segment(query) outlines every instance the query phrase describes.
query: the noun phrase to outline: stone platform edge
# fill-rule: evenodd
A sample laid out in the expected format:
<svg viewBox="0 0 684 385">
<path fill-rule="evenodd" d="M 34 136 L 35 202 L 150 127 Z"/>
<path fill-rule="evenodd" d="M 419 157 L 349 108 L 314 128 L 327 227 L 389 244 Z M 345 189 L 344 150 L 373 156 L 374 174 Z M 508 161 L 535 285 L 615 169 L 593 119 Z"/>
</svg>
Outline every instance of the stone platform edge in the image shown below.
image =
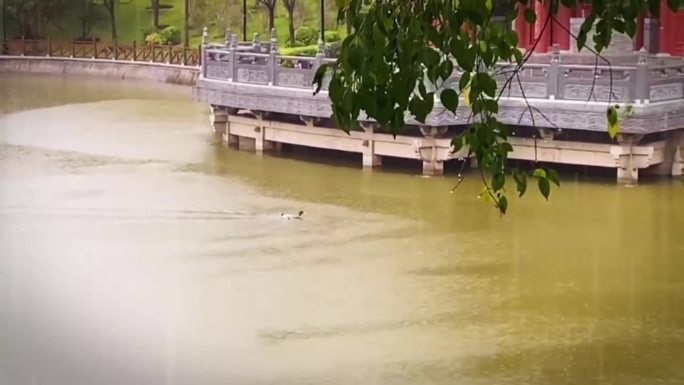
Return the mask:
<svg viewBox="0 0 684 385">
<path fill-rule="evenodd" d="M 199 67 L 176 65 L 152 62 L 139 62 L 118 60 L 73 58 L 34 56 L 0 56 L 0 72 L 36 73 L 62 75 L 94 76 L 111 79 L 124 80 L 145 80 L 164 83 L 194 86 L 199 78 Z"/>
</svg>

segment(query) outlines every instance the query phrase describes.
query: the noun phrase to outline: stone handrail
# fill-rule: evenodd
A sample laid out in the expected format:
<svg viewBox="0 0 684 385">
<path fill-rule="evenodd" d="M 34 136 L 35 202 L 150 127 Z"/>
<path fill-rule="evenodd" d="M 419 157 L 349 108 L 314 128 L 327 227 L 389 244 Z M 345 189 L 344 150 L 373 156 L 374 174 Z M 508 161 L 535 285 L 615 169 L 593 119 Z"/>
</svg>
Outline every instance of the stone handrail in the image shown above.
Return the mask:
<svg viewBox="0 0 684 385">
<path fill-rule="evenodd" d="M 525 64 L 516 77 L 507 82 L 514 64 L 502 63 L 496 66 L 495 73 L 503 97 L 536 99 L 595 102 L 604 103 L 647 104 L 684 98 L 684 61 L 679 58 L 663 58 L 650 56 L 644 51 L 628 56 L 620 56 L 619 65 L 608 66 L 604 64 L 588 65 L 586 55 L 561 55 L 556 48 L 553 54 L 538 58 L 534 62 Z M 230 43 L 219 47 L 213 46 L 204 49 L 202 74 L 206 79 L 294 88 L 312 88 L 313 73 L 324 62 L 331 62 L 320 52 L 315 58 L 278 55 L 276 49 L 270 49 L 270 53 L 247 52 Z M 456 69 L 452 78 L 445 83 L 449 87 L 457 87 L 460 74 Z M 257 48 L 261 44 L 255 39 L 253 46 Z M 272 41 L 274 47 L 278 42 Z"/>
</svg>

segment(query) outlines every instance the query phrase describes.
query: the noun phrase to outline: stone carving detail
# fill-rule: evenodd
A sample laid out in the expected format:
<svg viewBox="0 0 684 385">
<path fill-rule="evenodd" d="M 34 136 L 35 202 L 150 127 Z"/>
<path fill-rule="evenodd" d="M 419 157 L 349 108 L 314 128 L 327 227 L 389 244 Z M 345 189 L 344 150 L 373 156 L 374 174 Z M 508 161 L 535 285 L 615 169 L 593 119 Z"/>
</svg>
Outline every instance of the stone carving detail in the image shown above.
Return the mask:
<svg viewBox="0 0 684 385">
<path fill-rule="evenodd" d="M 614 84 L 612 90 L 613 95 L 609 97 L 610 93 L 610 86 L 600 85 L 593 85 L 593 96 L 592 93 L 592 84 L 566 84 L 562 91 L 564 99 L 573 100 L 584 100 L 584 101 L 595 98 L 598 101 L 606 101 L 610 99 L 615 101 L 624 100 L 625 96 L 625 92 L 624 88 Z"/>
<path fill-rule="evenodd" d="M 209 104 L 233 108 L 241 108 L 315 117 L 326 118 L 331 117 L 331 107 L 326 92 L 313 96 L 310 90 L 279 87 L 257 87 L 247 84 L 200 80 L 193 92 L 195 99 Z M 548 127 L 558 126 L 562 128 L 606 132 L 605 114 L 603 110 L 590 109 L 585 112 L 573 108 L 566 110 L 557 105 L 551 106 L 539 105 L 539 110 L 534 110 L 534 120 L 530 115 L 529 110 L 517 103 L 510 104 L 505 102 L 501 106 L 497 117 L 503 124 Z M 651 133 L 675 126 L 684 126 L 684 112 L 674 111 L 666 113 L 654 111 L 648 114 L 638 115 L 625 122 L 623 130 L 629 133 Z M 426 122 L 428 125 L 443 126 L 467 124 L 471 112 L 465 106 L 458 109 L 456 114 L 447 111 L 438 104 L 428 117 Z M 409 118 L 408 123 L 418 124 Z M 576 85 L 572 86 L 590 87 L 590 85 Z M 677 92 L 683 92 L 680 84 Z M 361 119 L 366 119 L 362 113 Z M 672 86 L 673 84 L 661 85 Z"/>
<path fill-rule="evenodd" d="M 217 62 L 208 62 L 206 66 L 206 77 L 216 79 L 230 79 L 232 76 L 232 67 L 229 62 L 221 62 L 215 61 Z"/>
<path fill-rule="evenodd" d="M 289 69 L 285 69 L 279 68 L 277 75 L 277 85 L 280 86 L 302 88 L 311 88 L 312 78 L 310 71 L 304 70 Z"/>
<path fill-rule="evenodd" d="M 678 99 L 684 97 L 684 90 L 683 85 L 680 81 L 679 83 L 664 84 L 660 85 L 655 85 L 651 86 L 649 99 L 652 101 L 656 101 Z"/>
<path fill-rule="evenodd" d="M 503 97 L 523 97 L 523 89 L 525 97 L 530 98 L 546 98 L 547 94 L 546 83 L 534 82 L 525 82 L 521 80 L 523 88 L 521 89 L 520 85 L 515 79 L 511 81 L 502 94 Z M 506 83 L 502 82 L 498 84 L 499 90 Z"/>
<path fill-rule="evenodd" d="M 237 81 L 245 83 L 268 84 L 268 74 L 266 70 L 262 69 L 242 68 L 238 67 L 237 76 Z"/>
</svg>

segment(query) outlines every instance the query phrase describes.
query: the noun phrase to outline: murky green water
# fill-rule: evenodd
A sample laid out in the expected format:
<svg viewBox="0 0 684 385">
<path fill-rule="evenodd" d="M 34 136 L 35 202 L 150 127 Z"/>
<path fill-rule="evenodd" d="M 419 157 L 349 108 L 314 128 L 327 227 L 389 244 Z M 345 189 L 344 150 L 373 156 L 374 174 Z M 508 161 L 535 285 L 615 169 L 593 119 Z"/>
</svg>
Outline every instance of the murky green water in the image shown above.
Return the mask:
<svg viewBox="0 0 684 385">
<path fill-rule="evenodd" d="M 481 189 L 477 179 L 468 180 L 451 196 L 452 178 L 422 178 L 405 173 L 369 172 L 346 166 L 326 166 L 296 160 L 257 156 L 215 146 L 207 124 L 207 107 L 189 102 L 189 89 L 137 83 L 107 83 L 90 79 L 15 76 L 0 75 L 0 205 L 0 383 L 16 385 L 221 384 L 684 384 L 684 183 L 680 180 L 651 183 L 630 188 L 604 183 L 575 182 L 570 174 L 548 204 L 535 195 L 512 201 L 510 213 L 503 219 L 474 197 Z M 306 211 L 305 221 L 280 220 L 278 212 Z"/>
</svg>

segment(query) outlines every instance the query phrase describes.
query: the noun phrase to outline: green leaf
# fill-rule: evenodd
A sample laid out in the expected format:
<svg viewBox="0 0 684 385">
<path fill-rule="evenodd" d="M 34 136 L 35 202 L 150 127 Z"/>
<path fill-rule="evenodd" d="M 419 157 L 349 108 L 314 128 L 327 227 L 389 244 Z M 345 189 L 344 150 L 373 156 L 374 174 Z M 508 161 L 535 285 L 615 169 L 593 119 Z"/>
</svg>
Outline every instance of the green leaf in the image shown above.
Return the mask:
<svg viewBox="0 0 684 385">
<path fill-rule="evenodd" d="M 526 10 L 525 8 L 524 16 L 525 20 L 530 24 L 535 24 L 536 20 L 537 20 L 537 16 L 533 9 L 529 8 L 527 8 Z"/>
<path fill-rule="evenodd" d="M 455 90 L 447 88 L 442 91 L 440 95 L 440 100 L 443 106 L 451 112 L 455 113 L 458 106 L 458 95 Z"/>
<path fill-rule="evenodd" d="M 505 183 L 505 177 L 503 173 L 502 172 L 498 172 L 493 175 L 491 184 L 494 191 L 498 191 L 502 189 L 504 187 Z"/>
<path fill-rule="evenodd" d="M 520 65 L 523 63 L 524 58 L 523 53 L 517 48 L 513 50 L 513 55 L 517 64 Z"/>
<path fill-rule="evenodd" d="M 499 109 L 498 106 L 499 108 L 497 101 L 494 99 L 485 99 L 484 102 L 484 109 L 494 114 L 497 114 Z M 509 143 L 505 143 L 503 144 L 507 144 Z"/>
<path fill-rule="evenodd" d="M 519 40 L 518 34 L 514 31 L 508 31 L 505 36 L 505 42 L 514 48 L 518 46 Z"/>
<path fill-rule="evenodd" d="M 422 62 L 429 68 L 436 66 L 439 62 L 440 58 L 439 53 L 433 49 L 428 47 L 426 47 L 423 51 Z"/>
<path fill-rule="evenodd" d="M 364 59 L 364 51 L 362 47 L 358 45 L 354 44 L 349 47 L 348 54 L 348 62 L 351 68 L 357 71 L 361 69 L 363 65 Z"/>
<path fill-rule="evenodd" d="M 492 0 L 486 0 L 485 3 L 486 8 L 488 12 L 491 12 L 493 7 L 493 5 Z"/>
<path fill-rule="evenodd" d="M 587 37 L 587 33 L 582 31 L 581 30 L 577 36 L 576 42 L 578 50 L 579 51 L 583 49 L 586 44 Z"/>
<path fill-rule="evenodd" d="M 502 214 L 506 214 L 508 206 L 507 198 L 505 196 L 501 196 L 498 201 L 498 205 L 497 206 Z"/>
<path fill-rule="evenodd" d="M 679 11 L 680 5 L 680 0 L 668 0 L 667 3 L 670 10 L 675 11 Z"/>
<path fill-rule="evenodd" d="M 538 186 L 540 193 L 544 196 L 547 201 L 550 193 L 550 187 L 549 180 L 546 178 L 539 178 L 538 181 Z"/>
<path fill-rule="evenodd" d="M 547 173 L 547 177 L 548 179 L 559 187 L 560 187 L 560 179 L 559 175 L 556 170 L 548 168 L 546 171 Z"/>
<path fill-rule="evenodd" d="M 525 194 L 527 187 L 527 175 L 523 172 L 519 171 L 517 169 L 513 171 L 513 176 L 515 183 L 516 181 L 517 190 L 519 194 L 519 197 L 521 197 Z"/>
<path fill-rule="evenodd" d="M 495 97 L 497 84 L 495 80 L 488 74 L 483 72 L 478 72 L 475 79 L 477 84 L 483 91 L 487 95 L 491 97 Z"/>
<path fill-rule="evenodd" d="M 313 93 L 315 95 L 319 93 L 322 87 L 323 83 L 323 78 L 329 67 L 329 64 L 325 63 L 320 66 L 316 71 L 313 78 L 312 85 L 316 85 Z"/>
<path fill-rule="evenodd" d="M 427 96 L 424 100 L 415 95 L 414 96 L 409 103 L 409 108 L 410 112 L 414 115 L 417 121 L 424 123 L 427 116 L 431 111 L 433 106 L 433 102 L 434 94 L 429 92 Z"/>
<path fill-rule="evenodd" d="M 471 78 L 471 73 L 469 72 L 464 72 L 461 76 L 460 80 L 459 81 L 459 90 L 463 90 L 469 85 Z"/>
<path fill-rule="evenodd" d="M 617 110 L 613 105 L 607 109 L 606 113 L 607 117 L 607 130 L 611 138 L 614 139 L 620 131 L 620 125 L 618 119 L 618 115 Z"/>
<path fill-rule="evenodd" d="M 533 176 L 539 178 L 546 178 L 547 176 L 546 172 L 545 170 L 541 168 L 538 168 L 533 171 Z"/>
<path fill-rule="evenodd" d="M 453 62 L 448 59 L 441 63 L 440 68 L 440 77 L 444 80 L 448 79 L 451 75 L 453 71 Z"/>
<path fill-rule="evenodd" d="M 476 56 L 476 49 L 473 47 L 466 47 L 461 42 L 461 47 L 458 51 L 454 51 L 452 45 L 452 54 L 456 59 L 458 64 L 464 71 L 468 72 L 472 72 L 474 68 L 475 64 Z M 452 41 L 460 41 L 457 39 L 452 39 Z"/>
<path fill-rule="evenodd" d="M 451 143 L 452 148 L 451 152 L 452 154 L 456 153 L 462 149 L 464 144 L 464 137 L 460 135 L 452 138 Z"/>
</svg>

